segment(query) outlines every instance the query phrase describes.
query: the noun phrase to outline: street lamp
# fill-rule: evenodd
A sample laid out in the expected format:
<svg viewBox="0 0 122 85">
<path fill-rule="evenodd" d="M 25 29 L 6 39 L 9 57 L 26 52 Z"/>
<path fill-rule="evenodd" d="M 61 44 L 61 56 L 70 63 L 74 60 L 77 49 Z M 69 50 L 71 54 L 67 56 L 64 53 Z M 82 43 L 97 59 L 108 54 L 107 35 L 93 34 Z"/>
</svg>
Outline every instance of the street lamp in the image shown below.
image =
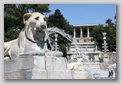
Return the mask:
<svg viewBox="0 0 122 85">
<path fill-rule="evenodd" d="M 103 32 L 103 36 L 106 36 L 106 32 Z"/>
<path fill-rule="evenodd" d="M 103 42 L 104 48 L 104 62 L 108 63 L 109 59 L 108 59 L 107 55 L 106 51 L 107 53 L 107 49 L 106 36 L 106 32 L 103 32 L 103 36 L 104 44 Z"/>
<path fill-rule="evenodd" d="M 103 42 L 104 48 L 104 52 L 105 54 L 107 50 L 106 49 L 106 43 L 107 45 L 106 40 L 106 32 L 101 33 L 103 34 L 103 36 L 104 44 Z"/>
</svg>

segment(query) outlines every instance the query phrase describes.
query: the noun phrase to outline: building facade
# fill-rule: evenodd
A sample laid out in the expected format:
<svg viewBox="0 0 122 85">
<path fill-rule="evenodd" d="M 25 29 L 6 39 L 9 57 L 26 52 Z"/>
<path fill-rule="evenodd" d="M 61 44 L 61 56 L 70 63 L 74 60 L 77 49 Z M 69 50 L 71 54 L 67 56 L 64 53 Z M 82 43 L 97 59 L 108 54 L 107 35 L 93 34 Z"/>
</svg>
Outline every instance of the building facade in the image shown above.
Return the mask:
<svg viewBox="0 0 122 85">
<path fill-rule="evenodd" d="M 99 52 L 97 48 L 97 47 L 96 43 L 91 35 L 91 33 L 96 25 L 94 24 L 86 24 L 84 25 L 73 25 L 73 43 L 72 41 L 71 45 L 69 49 L 67 49 L 67 55 L 69 60 L 74 59 L 78 57 L 84 57 L 84 59 L 86 59 L 88 61 L 94 61 L 98 60 Z"/>
</svg>

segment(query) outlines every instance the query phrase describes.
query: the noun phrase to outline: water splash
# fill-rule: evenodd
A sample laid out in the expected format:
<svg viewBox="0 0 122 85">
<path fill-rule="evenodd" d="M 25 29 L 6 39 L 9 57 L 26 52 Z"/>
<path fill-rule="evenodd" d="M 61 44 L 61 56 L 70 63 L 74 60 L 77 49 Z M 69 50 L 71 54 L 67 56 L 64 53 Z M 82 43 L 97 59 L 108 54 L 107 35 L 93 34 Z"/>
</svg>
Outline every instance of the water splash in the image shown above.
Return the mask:
<svg viewBox="0 0 122 85">
<path fill-rule="evenodd" d="M 48 28 L 44 30 L 48 41 L 52 51 L 53 49 L 54 51 L 54 46 L 51 44 L 55 44 L 51 42 L 53 42 L 53 41 L 50 36 L 52 34 L 57 34 L 55 33 L 59 34 L 65 38 L 69 41 L 72 42 L 73 40 L 73 39 L 70 35 L 65 32 L 63 31 L 65 30 L 62 30 L 56 27 L 50 27 L 52 28 Z"/>
<path fill-rule="evenodd" d="M 70 35 L 65 32 L 63 31 L 65 30 L 62 30 L 56 27 L 50 27 L 52 28 L 48 28 L 45 30 L 47 33 L 49 35 L 57 33 L 61 35 L 71 42 L 73 41 L 73 39 Z"/>
</svg>

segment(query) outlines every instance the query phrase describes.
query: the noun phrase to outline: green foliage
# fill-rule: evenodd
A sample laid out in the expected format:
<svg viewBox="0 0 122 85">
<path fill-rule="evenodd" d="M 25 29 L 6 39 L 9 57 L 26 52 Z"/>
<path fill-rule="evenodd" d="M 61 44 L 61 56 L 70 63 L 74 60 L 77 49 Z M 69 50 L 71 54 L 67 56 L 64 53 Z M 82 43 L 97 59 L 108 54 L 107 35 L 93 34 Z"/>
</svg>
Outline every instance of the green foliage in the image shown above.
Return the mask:
<svg viewBox="0 0 122 85">
<path fill-rule="evenodd" d="M 107 19 L 106 22 L 105 22 L 108 27 L 113 27 L 114 26 L 114 22 L 113 24 L 111 19 Z"/>
<path fill-rule="evenodd" d="M 5 37 L 4 41 L 10 41 L 12 39 L 16 39 L 16 35 L 17 37 L 20 31 L 15 29 L 16 28 L 12 27 L 10 29 L 9 28 L 5 34 L 6 38 Z"/>
<path fill-rule="evenodd" d="M 54 14 L 51 14 L 48 18 L 48 27 L 57 27 L 65 31 L 66 33 L 71 34 L 72 34 L 72 30 L 73 32 L 72 28 L 72 27 L 73 26 L 69 25 L 69 21 L 68 23 L 67 20 L 64 18 L 59 9 L 56 9 Z M 59 34 L 58 39 L 59 50 L 63 52 L 63 56 L 67 57 L 65 56 L 67 56 L 66 51 L 66 47 L 68 47 L 70 42 L 65 39 L 65 38 L 60 35 Z"/>
<path fill-rule="evenodd" d="M 101 48 L 102 50 L 103 37 L 102 32 L 105 30 L 103 28 L 105 27 L 101 24 L 98 25 L 98 26 L 94 28 L 91 34 L 94 38 L 95 40 L 96 42 L 97 40 L 97 44 L 100 50 Z"/>
<path fill-rule="evenodd" d="M 23 22 L 23 15 L 26 13 L 31 12 L 35 12 L 40 11 L 38 12 L 45 14 L 43 13 L 47 13 L 51 11 L 48 9 L 49 4 L 5 4 L 4 7 L 4 41 L 7 41 L 17 38 L 20 31 L 21 30 L 22 30 L 24 25 Z"/>
<path fill-rule="evenodd" d="M 68 33 L 72 33 L 71 25 L 69 25 L 69 22 L 64 18 L 59 9 L 56 9 L 54 14 L 51 14 L 48 18 L 48 27 L 57 27 L 64 30 L 64 31 Z"/>
<path fill-rule="evenodd" d="M 49 8 L 49 4 L 29 4 L 28 7 L 29 5 L 29 10 L 33 12 L 39 12 L 43 14 L 48 13 L 50 12 Z"/>
<path fill-rule="evenodd" d="M 60 49 L 63 53 L 63 57 L 64 55 L 66 58 L 67 53 L 66 48 L 67 45 L 63 43 L 60 44 Z"/>
<path fill-rule="evenodd" d="M 95 28 L 92 32 L 92 34 L 91 34 L 97 42 L 99 49 L 102 50 L 103 36 L 103 34 L 101 33 L 106 32 L 106 42 L 108 43 L 107 47 L 108 45 L 108 50 L 111 51 L 115 51 L 116 49 L 116 23 L 113 23 L 111 19 L 107 19 L 106 21 L 106 25 L 104 26 L 101 24 L 100 24 L 96 27 Z"/>
</svg>

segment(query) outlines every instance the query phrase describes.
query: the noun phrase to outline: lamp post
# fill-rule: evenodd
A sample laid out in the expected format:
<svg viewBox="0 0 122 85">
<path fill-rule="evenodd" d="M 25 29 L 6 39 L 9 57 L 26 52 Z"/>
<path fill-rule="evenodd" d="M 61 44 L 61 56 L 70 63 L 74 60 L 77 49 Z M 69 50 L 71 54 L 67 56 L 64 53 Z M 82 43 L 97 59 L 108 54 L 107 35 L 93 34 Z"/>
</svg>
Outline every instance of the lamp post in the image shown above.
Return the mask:
<svg viewBox="0 0 122 85">
<path fill-rule="evenodd" d="M 103 32 L 103 36 L 104 44 L 103 42 L 104 46 L 104 52 L 106 55 L 106 50 L 107 52 L 106 47 L 106 32 Z"/>
<path fill-rule="evenodd" d="M 106 53 L 107 52 L 107 48 L 106 44 L 107 46 L 106 39 L 106 32 L 103 32 L 103 36 L 104 44 L 103 42 L 104 48 L 104 58 L 103 58 L 105 63 L 108 63 L 109 61 L 109 60 Z"/>
</svg>

